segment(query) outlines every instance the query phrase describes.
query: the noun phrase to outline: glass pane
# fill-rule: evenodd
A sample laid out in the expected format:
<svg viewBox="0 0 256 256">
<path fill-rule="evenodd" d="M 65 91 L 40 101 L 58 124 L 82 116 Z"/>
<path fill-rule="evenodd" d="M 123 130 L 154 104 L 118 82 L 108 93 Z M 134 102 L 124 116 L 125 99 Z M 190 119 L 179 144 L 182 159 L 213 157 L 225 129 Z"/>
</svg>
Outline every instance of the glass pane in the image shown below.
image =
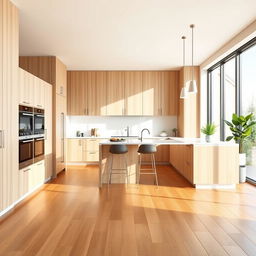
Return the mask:
<svg viewBox="0 0 256 256">
<path fill-rule="evenodd" d="M 231 59 L 231 60 L 224 64 L 224 120 L 232 121 L 232 114 L 236 112 L 236 93 L 235 74 L 235 58 Z M 227 125 L 224 125 L 224 134 L 225 140 L 227 136 L 232 135 L 231 131 Z"/>
<path fill-rule="evenodd" d="M 256 57 L 256 46 L 254 46 L 249 49 L 241 54 L 241 76 L 242 98 L 242 114 L 245 115 L 252 112 L 256 115 Z M 252 179 L 256 180 L 256 128 L 253 128 L 253 132 L 245 146 L 245 148 L 247 155 L 247 176 Z"/>
<path fill-rule="evenodd" d="M 211 72 L 212 84 L 212 122 L 214 122 L 217 126 L 216 135 L 215 133 L 215 138 L 219 140 L 220 138 L 220 68 L 216 68 Z"/>
</svg>

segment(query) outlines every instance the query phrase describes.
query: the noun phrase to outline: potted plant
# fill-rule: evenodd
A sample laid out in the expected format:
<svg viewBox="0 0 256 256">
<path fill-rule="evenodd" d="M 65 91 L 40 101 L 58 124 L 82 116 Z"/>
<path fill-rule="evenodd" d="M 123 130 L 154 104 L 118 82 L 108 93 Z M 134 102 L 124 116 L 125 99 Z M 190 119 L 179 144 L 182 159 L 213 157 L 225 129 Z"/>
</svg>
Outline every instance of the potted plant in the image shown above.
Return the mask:
<svg viewBox="0 0 256 256">
<path fill-rule="evenodd" d="M 213 123 L 207 123 L 209 124 L 205 124 L 207 125 L 203 127 L 202 126 L 201 131 L 204 135 L 205 133 L 205 138 L 206 142 L 209 142 L 207 143 L 211 142 L 212 135 L 216 132 L 216 130 L 217 126 Z"/>
<path fill-rule="evenodd" d="M 239 116 L 235 114 L 232 115 L 232 122 L 225 120 L 225 122 L 229 127 L 232 133 L 232 136 L 228 136 L 225 141 L 229 141 L 233 139 L 235 140 L 235 142 L 239 144 L 239 155 L 240 175 L 240 182 L 245 182 L 246 180 L 246 154 L 244 150 L 244 144 L 249 136 L 251 135 L 253 126 L 255 126 L 256 122 L 254 120 L 253 122 L 254 116 L 252 112 L 251 114 L 250 114 L 246 116 Z"/>
</svg>

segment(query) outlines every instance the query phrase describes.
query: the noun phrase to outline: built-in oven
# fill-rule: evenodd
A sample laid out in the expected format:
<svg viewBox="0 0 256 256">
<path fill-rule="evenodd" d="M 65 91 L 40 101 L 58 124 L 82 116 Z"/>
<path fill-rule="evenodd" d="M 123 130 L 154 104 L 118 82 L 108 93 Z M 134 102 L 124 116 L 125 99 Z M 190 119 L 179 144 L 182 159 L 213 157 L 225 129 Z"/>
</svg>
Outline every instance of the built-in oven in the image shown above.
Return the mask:
<svg viewBox="0 0 256 256">
<path fill-rule="evenodd" d="M 34 139 L 34 163 L 35 163 L 44 159 L 45 147 L 45 141 L 44 137 L 39 137 Z"/>
<path fill-rule="evenodd" d="M 26 136 L 30 137 L 29 136 L 34 134 L 33 128 L 34 126 L 34 117 L 33 108 L 25 106 L 20 105 L 19 108 L 19 137 L 22 138 L 26 139 Z"/>
<path fill-rule="evenodd" d="M 31 135 L 31 138 L 24 139 L 20 139 L 19 142 L 19 169 L 22 169 L 32 164 L 33 164 L 34 160 L 34 140 Z"/>
<path fill-rule="evenodd" d="M 44 133 L 45 125 L 44 114 L 44 110 L 42 109 L 35 108 L 34 111 L 34 134 L 37 135 L 43 135 Z"/>
</svg>

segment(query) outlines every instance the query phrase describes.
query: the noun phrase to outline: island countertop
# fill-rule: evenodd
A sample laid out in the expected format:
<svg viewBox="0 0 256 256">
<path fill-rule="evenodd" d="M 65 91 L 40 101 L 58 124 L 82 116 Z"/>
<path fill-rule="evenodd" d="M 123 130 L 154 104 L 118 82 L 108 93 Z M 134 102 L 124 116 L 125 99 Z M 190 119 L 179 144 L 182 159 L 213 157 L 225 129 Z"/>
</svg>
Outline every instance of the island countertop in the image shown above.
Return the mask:
<svg viewBox="0 0 256 256">
<path fill-rule="evenodd" d="M 151 144 L 158 145 L 195 145 L 216 146 L 238 146 L 239 145 L 232 142 L 226 142 L 220 141 L 206 142 L 204 139 L 200 138 L 186 138 L 176 137 L 158 138 L 154 137 L 152 138 L 145 138 L 141 141 L 140 139 L 128 138 L 125 139 L 125 141 L 117 142 L 112 142 L 108 139 L 101 140 L 99 143 L 101 145 L 121 145 L 119 144 L 134 145 Z"/>
</svg>

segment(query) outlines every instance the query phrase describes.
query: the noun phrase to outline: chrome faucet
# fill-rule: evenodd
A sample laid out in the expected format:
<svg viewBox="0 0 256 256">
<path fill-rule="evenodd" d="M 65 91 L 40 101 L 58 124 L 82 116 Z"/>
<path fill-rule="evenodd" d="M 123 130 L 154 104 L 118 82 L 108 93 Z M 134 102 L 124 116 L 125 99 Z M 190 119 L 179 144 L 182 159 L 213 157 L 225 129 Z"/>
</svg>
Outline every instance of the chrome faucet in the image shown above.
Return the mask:
<svg viewBox="0 0 256 256">
<path fill-rule="evenodd" d="M 142 141 L 143 139 L 143 133 L 144 131 L 148 131 L 148 134 L 150 134 L 150 133 L 149 129 L 145 128 L 143 130 L 142 128 L 140 140 Z"/>
<path fill-rule="evenodd" d="M 130 135 L 130 129 L 128 125 L 125 130 L 126 130 L 127 134 L 127 137 L 131 136 Z"/>
</svg>

